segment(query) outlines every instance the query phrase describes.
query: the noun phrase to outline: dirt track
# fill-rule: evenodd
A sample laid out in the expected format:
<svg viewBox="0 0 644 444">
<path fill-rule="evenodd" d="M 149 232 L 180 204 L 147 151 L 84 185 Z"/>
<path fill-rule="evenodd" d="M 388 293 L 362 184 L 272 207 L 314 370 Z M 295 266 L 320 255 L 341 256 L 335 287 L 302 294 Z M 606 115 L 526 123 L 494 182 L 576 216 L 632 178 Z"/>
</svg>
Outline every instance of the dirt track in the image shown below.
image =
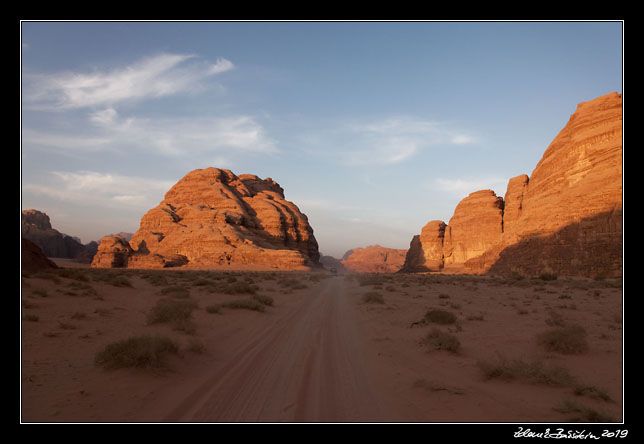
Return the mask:
<svg viewBox="0 0 644 444">
<path fill-rule="evenodd" d="M 253 331 L 232 359 L 213 366 L 208 377 L 174 409 L 163 421 L 216 422 L 260 421 L 315 422 L 377 421 L 385 419 L 369 384 L 362 352 L 361 339 L 355 329 L 354 307 L 348 301 L 345 281 L 340 278 L 329 278 L 295 305 L 277 315 L 271 323 Z"/>
</svg>

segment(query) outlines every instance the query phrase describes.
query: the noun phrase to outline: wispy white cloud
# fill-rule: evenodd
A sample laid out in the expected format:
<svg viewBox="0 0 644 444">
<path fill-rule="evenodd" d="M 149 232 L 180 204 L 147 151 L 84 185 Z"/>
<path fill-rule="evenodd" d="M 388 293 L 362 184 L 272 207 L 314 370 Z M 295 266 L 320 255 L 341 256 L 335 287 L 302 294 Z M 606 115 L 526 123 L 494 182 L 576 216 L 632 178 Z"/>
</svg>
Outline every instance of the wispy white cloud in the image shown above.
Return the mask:
<svg viewBox="0 0 644 444">
<path fill-rule="evenodd" d="M 25 107 L 29 109 L 54 110 L 65 110 L 92 107 L 109 107 L 123 102 L 168 96 L 198 90 L 202 81 L 211 76 L 233 69 L 233 64 L 229 60 L 221 58 L 214 63 L 201 62 L 194 54 L 160 54 L 155 56 L 145 58 L 128 66 L 107 70 L 98 70 L 87 73 L 71 72 L 28 75 L 23 76 L 24 84 L 23 98 Z"/>
<path fill-rule="evenodd" d="M 65 202 L 72 202 L 86 205 L 90 207 L 107 207 L 120 208 L 127 207 L 148 209 L 156 205 L 162 200 L 165 193 L 174 185 L 174 181 L 160 180 L 91 171 L 79 171 L 75 172 L 59 171 L 53 171 L 50 176 L 51 180 L 44 184 L 23 184 L 22 191 L 47 196 L 52 199 Z"/>
<path fill-rule="evenodd" d="M 421 150 L 438 145 L 460 145 L 476 143 L 476 138 L 470 134 L 450 128 L 444 123 L 420 119 L 415 117 L 403 116 L 405 117 L 394 117 L 365 123 L 348 125 L 344 130 L 347 146 L 339 153 L 342 163 L 350 165 L 387 165 L 405 162 L 417 155 Z"/>
<path fill-rule="evenodd" d="M 479 190 L 488 189 L 505 191 L 507 180 L 499 177 L 489 176 L 491 177 L 471 178 L 464 179 L 462 178 L 437 178 L 427 186 L 429 188 L 436 191 L 445 192 L 460 197 L 460 198 L 465 197 L 471 193 Z"/>
<path fill-rule="evenodd" d="M 235 153 L 278 153 L 277 144 L 267 133 L 263 126 L 252 116 L 243 115 L 220 117 L 205 116 L 188 118 L 184 117 L 147 118 L 143 117 L 123 117 L 113 108 L 107 108 L 90 113 L 88 119 L 90 124 L 83 127 L 83 134 L 44 131 L 27 128 L 23 129 L 22 138 L 23 146 L 36 145 L 74 152 L 123 151 L 131 154 L 132 150 L 166 157 L 195 156 L 207 158 L 220 157 L 222 152 L 229 156 Z"/>
</svg>

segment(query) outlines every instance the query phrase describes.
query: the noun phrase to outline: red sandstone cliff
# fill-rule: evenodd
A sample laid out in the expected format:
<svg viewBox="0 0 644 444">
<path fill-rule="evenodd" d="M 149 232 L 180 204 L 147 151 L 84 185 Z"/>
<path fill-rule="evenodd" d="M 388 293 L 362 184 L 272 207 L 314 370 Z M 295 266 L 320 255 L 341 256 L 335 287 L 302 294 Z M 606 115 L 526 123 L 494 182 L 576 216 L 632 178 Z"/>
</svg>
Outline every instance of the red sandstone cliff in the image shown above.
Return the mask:
<svg viewBox="0 0 644 444">
<path fill-rule="evenodd" d="M 538 274 L 548 272 L 570 275 L 622 275 L 622 94 L 611 93 L 581 104 L 548 148 L 530 176 L 522 175 L 510 179 L 504 199 L 487 190 L 474 192 L 459 203 L 443 234 L 436 223 L 412 240 L 403 271 L 452 271 Z"/>
<path fill-rule="evenodd" d="M 263 180 L 253 175 L 236 175 L 228 170 L 213 168 L 193 170 L 185 176 L 167 192 L 163 201 L 145 214 L 141 220 L 139 229 L 129 242 L 119 236 L 104 237 L 92 267 L 124 266 L 138 268 L 154 268 L 185 265 L 207 267 L 223 266 L 292 269 L 319 265 L 318 246 L 307 218 L 293 203 L 285 200 L 283 189 L 270 178 Z"/>
<path fill-rule="evenodd" d="M 391 273 L 399 271 L 402 267 L 405 261 L 406 250 L 387 248 L 377 245 L 362 248 L 358 248 L 347 251 L 340 262 L 347 269 L 358 272 L 387 273 Z"/>
</svg>

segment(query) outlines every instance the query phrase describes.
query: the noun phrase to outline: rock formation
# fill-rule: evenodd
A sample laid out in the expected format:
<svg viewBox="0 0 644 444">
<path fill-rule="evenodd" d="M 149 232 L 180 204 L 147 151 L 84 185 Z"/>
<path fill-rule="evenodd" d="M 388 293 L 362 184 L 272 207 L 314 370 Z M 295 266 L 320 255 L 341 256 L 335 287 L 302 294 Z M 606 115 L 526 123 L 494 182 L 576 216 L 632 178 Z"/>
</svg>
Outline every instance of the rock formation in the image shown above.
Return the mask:
<svg viewBox="0 0 644 444">
<path fill-rule="evenodd" d="M 21 241 L 21 263 L 22 271 L 32 272 L 47 269 L 53 269 L 58 268 L 54 262 L 47 258 L 41 249 L 34 243 L 28 239 L 22 238 Z"/>
<path fill-rule="evenodd" d="M 412 239 L 403 271 L 451 271 L 537 274 L 545 272 L 570 275 L 599 276 L 622 275 L 622 94 L 611 93 L 590 101 L 581 103 L 566 125 L 548 147 L 530 177 L 524 174 L 510 179 L 504 199 L 487 190 L 474 192 L 460 202 L 444 231 L 444 236 L 437 235 L 436 220 L 425 227 L 422 234 Z"/>
<path fill-rule="evenodd" d="M 212 168 L 191 171 L 169 190 L 160 204 L 146 213 L 141 220 L 139 229 L 128 243 L 122 236 L 110 236 L 102 239 L 96 259 L 91 265 L 95 267 L 115 267 L 154 268 L 178 266 L 207 267 L 231 266 L 236 268 L 247 267 L 294 269 L 319 266 L 318 246 L 307 218 L 293 203 L 285 200 L 283 189 L 270 178 L 262 179 L 253 175 L 236 175 L 228 170 Z"/>
<path fill-rule="evenodd" d="M 392 273 L 399 271 L 402 267 L 405 261 L 405 257 L 407 250 L 386 248 L 378 245 L 362 248 L 358 248 L 347 251 L 340 261 L 345 268 L 357 272 Z"/>
<path fill-rule="evenodd" d="M 84 245 L 75 238 L 64 234 L 52 228 L 50 219 L 48 215 L 38 210 L 31 209 L 22 211 L 21 222 L 21 228 L 22 236 L 36 244 L 43 252 L 48 257 L 66 258 L 88 263 L 91 262 L 93 256 L 97 248 L 97 243 L 95 242 Z"/>
</svg>

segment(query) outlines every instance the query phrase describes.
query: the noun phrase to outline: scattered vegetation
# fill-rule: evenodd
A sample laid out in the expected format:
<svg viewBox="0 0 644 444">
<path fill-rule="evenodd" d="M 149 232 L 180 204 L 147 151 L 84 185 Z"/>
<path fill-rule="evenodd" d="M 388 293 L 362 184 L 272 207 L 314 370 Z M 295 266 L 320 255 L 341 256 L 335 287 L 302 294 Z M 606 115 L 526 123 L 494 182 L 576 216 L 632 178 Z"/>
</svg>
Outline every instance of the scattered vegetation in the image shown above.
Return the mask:
<svg viewBox="0 0 644 444">
<path fill-rule="evenodd" d="M 163 295 L 174 298 L 189 298 L 190 294 L 189 289 L 184 286 L 180 285 L 174 285 L 162 289 L 160 292 L 161 295 Z"/>
<path fill-rule="evenodd" d="M 218 305 L 222 308 L 237 309 L 243 309 L 261 312 L 264 312 L 266 309 L 264 304 L 260 302 L 255 299 L 241 299 L 225 302 Z"/>
<path fill-rule="evenodd" d="M 365 303 L 371 303 L 384 304 L 384 298 L 381 293 L 375 291 L 371 291 L 366 293 L 362 295 L 362 301 Z"/>
<path fill-rule="evenodd" d="M 273 306 L 274 301 L 272 297 L 265 295 L 260 295 L 256 294 L 252 296 L 252 300 L 253 299 L 259 302 L 264 305 L 269 306 Z"/>
<path fill-rule="evenodd" d="M 538 278 L 544 281 L 553 281 L 558 279 L 558 275 L 553 273 L 549 273 L 545 272 L 546 273 L 541 273 Z"/>
<path fill-rule="evenodd" d="M 95 355 L 95 364 L 107 369 L 128 368 L 151 368 L 156 369 L 166 367 L 166 356 L 169 354 L 174 354 L 178 353 L 178 347 L 173 341 L 166 337 L 143 335 L 129 338 L 109 344 Z"/>
<path fill-rule="evenodd" d="M 500 356 L 496 360 L 484 361 L 479 361 L 478 365 L 485 379 L 500 379 L 508 381 L 519 380 L 536 384 L 561 387 L 568 386 L 574 383 L 574 378 L 565 367 L 557 366 L 548 366 L 539 361 L 527 362 L 520 359 L 510 359 Z"/>
<path fill-rule="evenodd" d="M 574 387 L 573 393 L 578 396 L 583 396 L 602 401 L 609 402 L 613 401 L 611 397 L 603 390 L 599 388 L 592 386 L 579 384 Z"/>
<path fill-rule="evenodd" d="M 148 324 L 163 323 L 171 322 L 180 330 L 184 330 L 187 326 L 186 322 L 190 320 L 192 316 L 192 311 L 197 307 L 197 303 L 190 299 L 160 299 L 148 314 L 147 320 Z"/>
<path fill-rule="evenodd" d="M 452 324 L 457 321 L 457 317 L 451 312 L 445 310 L 439 309 L 429 309 L 425 314 L 423 320 L 426 322 L 438 324 Z"/>
<path fill-rule="evenodd" d="M 557 352 L 564 354 L 580 354 L 588 351 L 588 344 L 586 338 L 586 332 L 584 328 L 578 325 L 565 325 L 565 326 L 554 328 L 543 333 L 538 336 L 539 344 L 543 346 L 546 350 Z"/>
<path fill-rule="evenodd" d="M 461 344 L 458 338 L 454 335 L 450 333 L 444 332 L 437 328 L 433 328 L 427 335 L 424 340 L 423 343 L 432 347 L 437 350 L 443 350 L 448 351 L 453 353 L 457 353 L 460 349 Z"/>
<path fill-rule="evenodd" d="M 582 405 L 574 401 L 566 400 L 553 409 L 559 412 L 570 415 L 568 421 L 571 422 L 615 422 L 615 419 L 603 413 Z"/>
<path fill-rule="evenodd" d="M 22 318 L 28 321 L 35 322 L 39 321 L 39 317 L 37 315 L 31 314 L 27 314 Z"/>
</svg>

